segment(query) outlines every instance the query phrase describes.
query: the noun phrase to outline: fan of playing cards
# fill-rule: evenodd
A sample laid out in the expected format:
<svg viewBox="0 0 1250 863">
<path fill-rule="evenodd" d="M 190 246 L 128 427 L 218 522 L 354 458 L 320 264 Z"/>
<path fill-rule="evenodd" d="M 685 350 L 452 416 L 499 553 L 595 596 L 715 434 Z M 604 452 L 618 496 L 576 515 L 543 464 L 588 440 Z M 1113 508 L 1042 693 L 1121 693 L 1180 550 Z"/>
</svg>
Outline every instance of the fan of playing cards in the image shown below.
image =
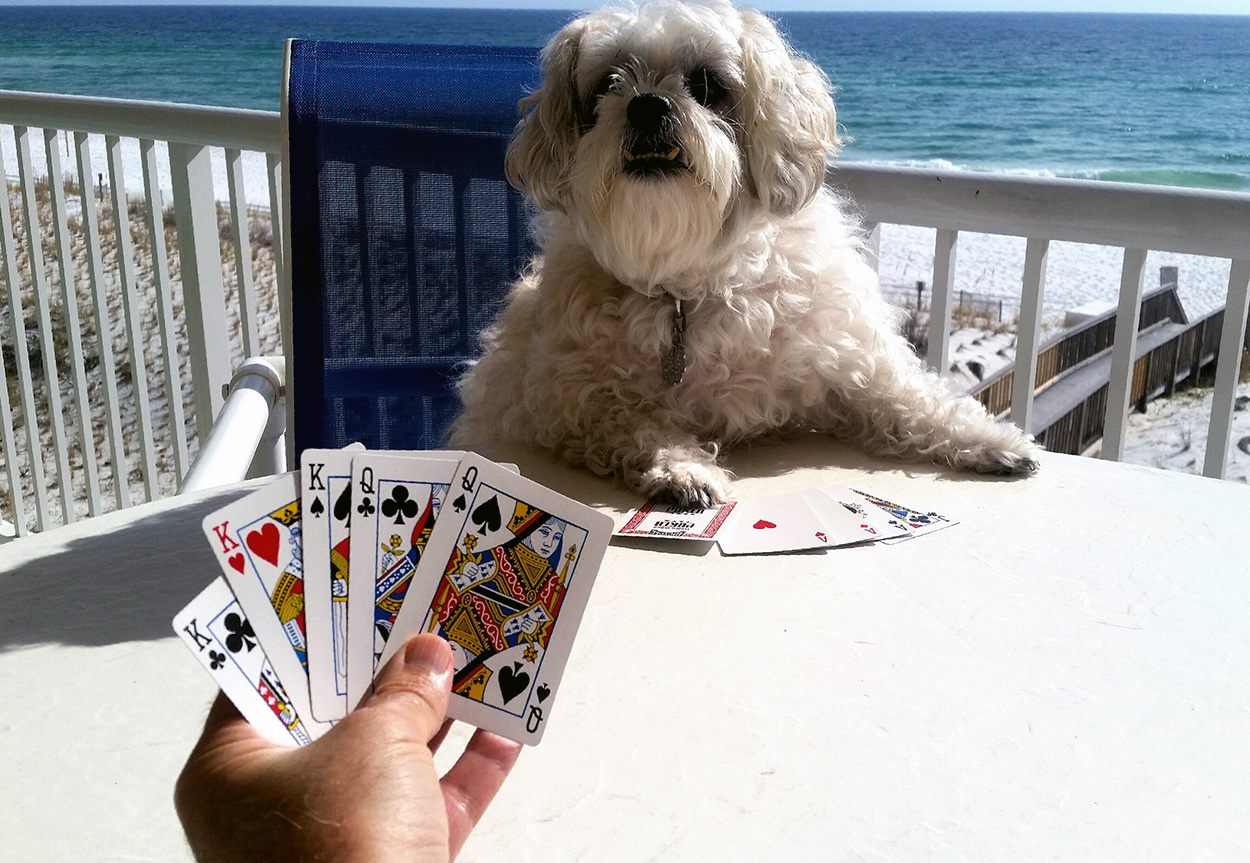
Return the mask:
<svg viewBox="0 0 1250 863">
<path fill-rule="evenodd" d="M 413 634 L 434 633 L 449 641 L 455 662 L 449 716 L 530 745 L 541 740 L 588 597 L 614 528 L 611 518 L 520 476 L 515 467 L 458 451 L 371 452 L 356 444 L 342 450 L 307 449 L 300 469 L 209 515 L 202 524 L 223 573 L 174 618 L 173 627 L 244 716 L 270 739 L 309 743 L 346 715 L 368 691 L 375 674 Z M 876 542 L 896 542 L 955 523 L 949 517 L 908 508 L 850 488 L 827 488 L 694 510 L 652 502 L 628 513 L 617 536 L 716 541 L 725 555 L 774 553 Z"/>
<path fill-rule="evenodd" d="M 513 467 L 461 452 L 370 452 L 357 445 L 343 450 L 306 450 L 298 473 L 282 475 L 265 487 L 207 516 L 202 526 L 224 572 L 175 617 L 173 626 L 246 719 L 272 739 L 307 744 L 348 713 L 369 689 L 374 675 L 413 634 L 435 632 L 450 643 L 455 661 L 449 716 L 531 745 L 541 740 L 581 617 L 612 532 L 611 518 L 520 476 Z"/>
</svg>

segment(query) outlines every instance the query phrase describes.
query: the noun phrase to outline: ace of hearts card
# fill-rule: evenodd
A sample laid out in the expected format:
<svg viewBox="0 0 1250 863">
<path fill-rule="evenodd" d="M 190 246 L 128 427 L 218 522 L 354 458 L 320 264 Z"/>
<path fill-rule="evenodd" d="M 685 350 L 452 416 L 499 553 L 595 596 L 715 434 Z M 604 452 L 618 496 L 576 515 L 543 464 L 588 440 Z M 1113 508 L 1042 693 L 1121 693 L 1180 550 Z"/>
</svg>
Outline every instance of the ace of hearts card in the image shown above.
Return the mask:
<svg viewBox="0 0 1250 863">
<path fill-rule="evenodd" d="M 441 514 L 380 663 L 385 663 L 409 637 L 418 633 L 437 633 L 452 647 L 454 672 L 448 716 L 527 744 L 536 744 L 542 737 L 581 618 L 613 528 L 612 518 L 513 473 L 472 453 L 460 461 Z"/>
</svg>

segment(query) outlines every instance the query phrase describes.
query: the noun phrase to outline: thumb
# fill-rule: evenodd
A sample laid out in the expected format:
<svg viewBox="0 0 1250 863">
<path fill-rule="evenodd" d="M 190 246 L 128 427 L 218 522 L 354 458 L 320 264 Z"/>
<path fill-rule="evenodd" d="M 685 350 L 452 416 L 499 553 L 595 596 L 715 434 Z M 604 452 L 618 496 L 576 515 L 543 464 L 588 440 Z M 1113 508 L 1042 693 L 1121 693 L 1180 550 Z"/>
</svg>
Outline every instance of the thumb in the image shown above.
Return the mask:
<svg viewBox="0 0 1250 863">
<path fill-rule="evenodd" d="M 399 713 L 411 734 L 427 744 L 440 729 L 446 713 L 452 681 L 452 654 L 447 642 L 433 634 L 421 634 L 410 639 L 401 651 L 395 654 L 375 679 L 373 691 L 363 699 L 358 709 L 380 710 Z"/>
</svg>

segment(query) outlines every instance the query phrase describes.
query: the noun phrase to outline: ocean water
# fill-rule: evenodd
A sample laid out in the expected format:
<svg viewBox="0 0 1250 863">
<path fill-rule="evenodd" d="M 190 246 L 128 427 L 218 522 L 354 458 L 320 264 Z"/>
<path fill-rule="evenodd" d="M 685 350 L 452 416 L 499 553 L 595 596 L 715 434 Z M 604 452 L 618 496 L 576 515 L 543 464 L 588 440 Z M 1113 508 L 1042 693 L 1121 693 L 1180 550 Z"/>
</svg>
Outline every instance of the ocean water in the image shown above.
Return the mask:
<svg viewBox="0 0 1250 863">
<path fill-rule="evenodd" d="M 1250 16 L 1153 16 L 1149 15 L 805 12 L 774 15 L 798 49 L 822 65 L 836 86 L 840 123 L 850 140 L 842 157 L 848 160 L 903 165 L 951 167 L 1250 191 Z M 364 40 L 540 45 L 574 13 L 563 11 L 292 7 L 0 7 L 0 88 L 146 99 L 277 110 L 282 42 L 287 37 Z"/>
</svg>

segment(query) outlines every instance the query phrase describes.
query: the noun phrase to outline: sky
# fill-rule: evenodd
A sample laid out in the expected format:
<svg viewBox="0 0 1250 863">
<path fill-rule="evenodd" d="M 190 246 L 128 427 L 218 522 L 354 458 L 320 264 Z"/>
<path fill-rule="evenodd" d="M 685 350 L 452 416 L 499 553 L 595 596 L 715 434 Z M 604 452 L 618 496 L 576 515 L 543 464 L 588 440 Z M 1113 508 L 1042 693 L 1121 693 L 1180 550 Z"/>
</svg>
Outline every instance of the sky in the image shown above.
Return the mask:
<svg viewBox="0 0 1250 863">
<path fill-rule="evenodd" d="M 747 0 L 743 4 L 769 11 L 978 11 L 1226 14 L 1250 15 L 1250 0 Z M 377 6 L 427 6 L 479 8 L 585 9 L 603 4 L 596 0 L 258 0 L 263 5 Z M 244 5 L 242 0 L 109 0 L 0 0 L 0 5 Z M 245 5 L 258 5 L 256 0 Z"/>
</svg>

